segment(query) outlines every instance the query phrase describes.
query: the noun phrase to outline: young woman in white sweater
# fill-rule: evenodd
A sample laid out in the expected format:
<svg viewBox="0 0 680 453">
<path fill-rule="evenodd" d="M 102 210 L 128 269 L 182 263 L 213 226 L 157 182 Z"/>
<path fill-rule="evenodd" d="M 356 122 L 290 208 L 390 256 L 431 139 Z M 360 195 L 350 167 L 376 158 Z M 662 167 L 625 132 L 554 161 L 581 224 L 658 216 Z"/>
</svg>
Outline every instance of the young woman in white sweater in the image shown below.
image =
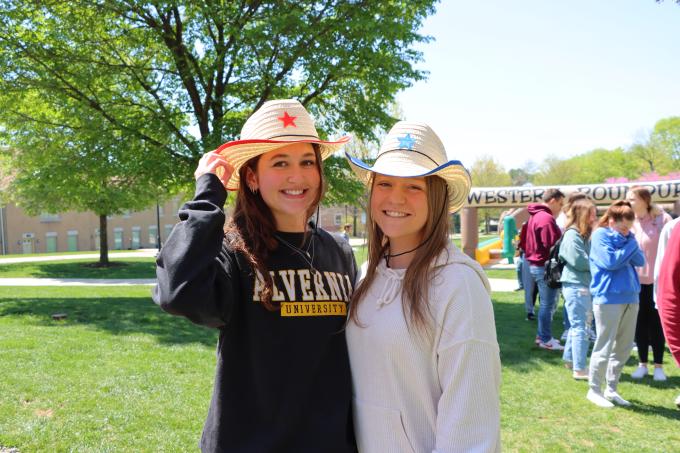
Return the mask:
<svg viewBox="0 0 680 453">
<path fill-rule="evenodd" d="M 500 450 L 500 414 L 499 405 L 500 361 L 488 281 L 481 267 L 452 244 L 449 238 L 449 213 L 461 209 L 471 189 L 469 175 L 460 162 L 448 159 L 442 143 L 429 126 L 419 123 L 399 122 L 389 132 L 372 167 L 347 155 L 354 172 L 370 187 L 367 228 L 369 255 L 353 298 L 346 332 L 353 378 L 353 412 L 359 453 L 446 452 L 492 452 Z"/>
</svg>

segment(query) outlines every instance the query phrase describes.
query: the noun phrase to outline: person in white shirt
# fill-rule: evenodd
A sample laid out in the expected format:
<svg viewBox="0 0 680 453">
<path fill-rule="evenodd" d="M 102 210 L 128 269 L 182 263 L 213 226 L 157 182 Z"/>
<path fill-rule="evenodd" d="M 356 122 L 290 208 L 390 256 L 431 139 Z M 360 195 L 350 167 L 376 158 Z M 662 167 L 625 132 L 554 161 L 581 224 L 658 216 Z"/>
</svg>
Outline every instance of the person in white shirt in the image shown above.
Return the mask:
<svg viewBox="0 0 680 453">
<path fill-rule="evenodd" d="M 466 201 L 470 188 L 469 174 L 459 161 L 448 159 L 441 141 L 428 125 L 401 121 L 392 128 L 383 143 L 373 166 L 347 155 L 353 170 L 370 188 L 368 216 L 368 261 L 363 267 L 352 301 L 346 332 L 353 380 L 353 417 L 359 453 L 410 452 L 500 452 L 500 359 L 488 281 L 480 265 L 456 248 L 449 239 L 449 213 L 460 209 Z"/>
</svg>

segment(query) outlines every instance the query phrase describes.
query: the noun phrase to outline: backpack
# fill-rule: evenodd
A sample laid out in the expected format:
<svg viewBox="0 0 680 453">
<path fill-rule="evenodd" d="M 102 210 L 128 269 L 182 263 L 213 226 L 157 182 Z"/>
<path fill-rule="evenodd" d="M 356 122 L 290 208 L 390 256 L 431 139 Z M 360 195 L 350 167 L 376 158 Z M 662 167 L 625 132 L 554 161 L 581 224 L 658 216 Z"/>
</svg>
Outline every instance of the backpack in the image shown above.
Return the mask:
<svg viewBox="0 0 680 453">
<path fill-rule="evenodd" d="M 544 280 L 550 288 L 556 289 L 561 287 L 562 285 L 560 281 L 565 263 L 559 256 L 559 250 L 563 235 L 550 249 L 549 259 L 544 263 Z"/>
</svg>

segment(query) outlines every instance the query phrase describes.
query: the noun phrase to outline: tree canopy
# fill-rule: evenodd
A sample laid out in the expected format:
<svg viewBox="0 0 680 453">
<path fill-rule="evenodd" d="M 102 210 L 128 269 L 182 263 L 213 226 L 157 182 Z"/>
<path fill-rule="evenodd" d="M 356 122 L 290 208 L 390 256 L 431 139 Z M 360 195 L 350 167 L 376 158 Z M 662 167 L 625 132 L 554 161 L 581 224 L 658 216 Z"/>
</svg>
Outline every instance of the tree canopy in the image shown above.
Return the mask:
<svg viewBox="0 0 680 453">
<path fill-rule="evenodd" d="M 138 0 L 59 1 L 31 2 L 0 0 L 0 66 L 2 95 L 20 101 L 27 94 L 46 96 L 52 109 L 61 110 L 60 126 L 75 130 L 71 113 L 74 103 L 82 107 L 78 113 L 99 118 L 100 134 L 124 135 L 126 140 L 154 150 L 173 162 L 173 180 L 189 180 L 200 155 L 237 136 L 245 119 L 269 98 L 298 98 L 316 118 L 322 132 L 344 130 L 370 139 L 376 126 L 388 127 L 392 120 L 385 110 L 397 92 L 426 75 L 412 66 L 422 57 L 412 46 L 429 40 L 416 32 L 426 16 L 434 11 L 435 0 L 344 1 L 221 1 L 215 0 L 151 2 Z M 10 102 L 6 115 L 18 115 Z M 22 120 L 36 122 L 40 119 L 24 115 Z"/>
</svg>

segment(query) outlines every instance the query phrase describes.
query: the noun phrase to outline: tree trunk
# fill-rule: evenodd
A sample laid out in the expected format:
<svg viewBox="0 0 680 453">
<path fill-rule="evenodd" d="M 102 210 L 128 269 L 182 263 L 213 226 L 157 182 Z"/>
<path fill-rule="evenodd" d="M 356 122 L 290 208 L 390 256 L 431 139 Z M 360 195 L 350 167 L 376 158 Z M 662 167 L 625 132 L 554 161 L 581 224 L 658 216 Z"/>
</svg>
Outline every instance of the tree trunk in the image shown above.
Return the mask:
<svg viewBox="0 0 680 453">
<path fill-rule="evenodd" d="M 108 250 L 107 222 L 107 215 L 102 213 L 99 217 L 100 222 L 100 258 L 99 262 L 100 266 L 105 267 L 109 265 Z"/>
</svg>

